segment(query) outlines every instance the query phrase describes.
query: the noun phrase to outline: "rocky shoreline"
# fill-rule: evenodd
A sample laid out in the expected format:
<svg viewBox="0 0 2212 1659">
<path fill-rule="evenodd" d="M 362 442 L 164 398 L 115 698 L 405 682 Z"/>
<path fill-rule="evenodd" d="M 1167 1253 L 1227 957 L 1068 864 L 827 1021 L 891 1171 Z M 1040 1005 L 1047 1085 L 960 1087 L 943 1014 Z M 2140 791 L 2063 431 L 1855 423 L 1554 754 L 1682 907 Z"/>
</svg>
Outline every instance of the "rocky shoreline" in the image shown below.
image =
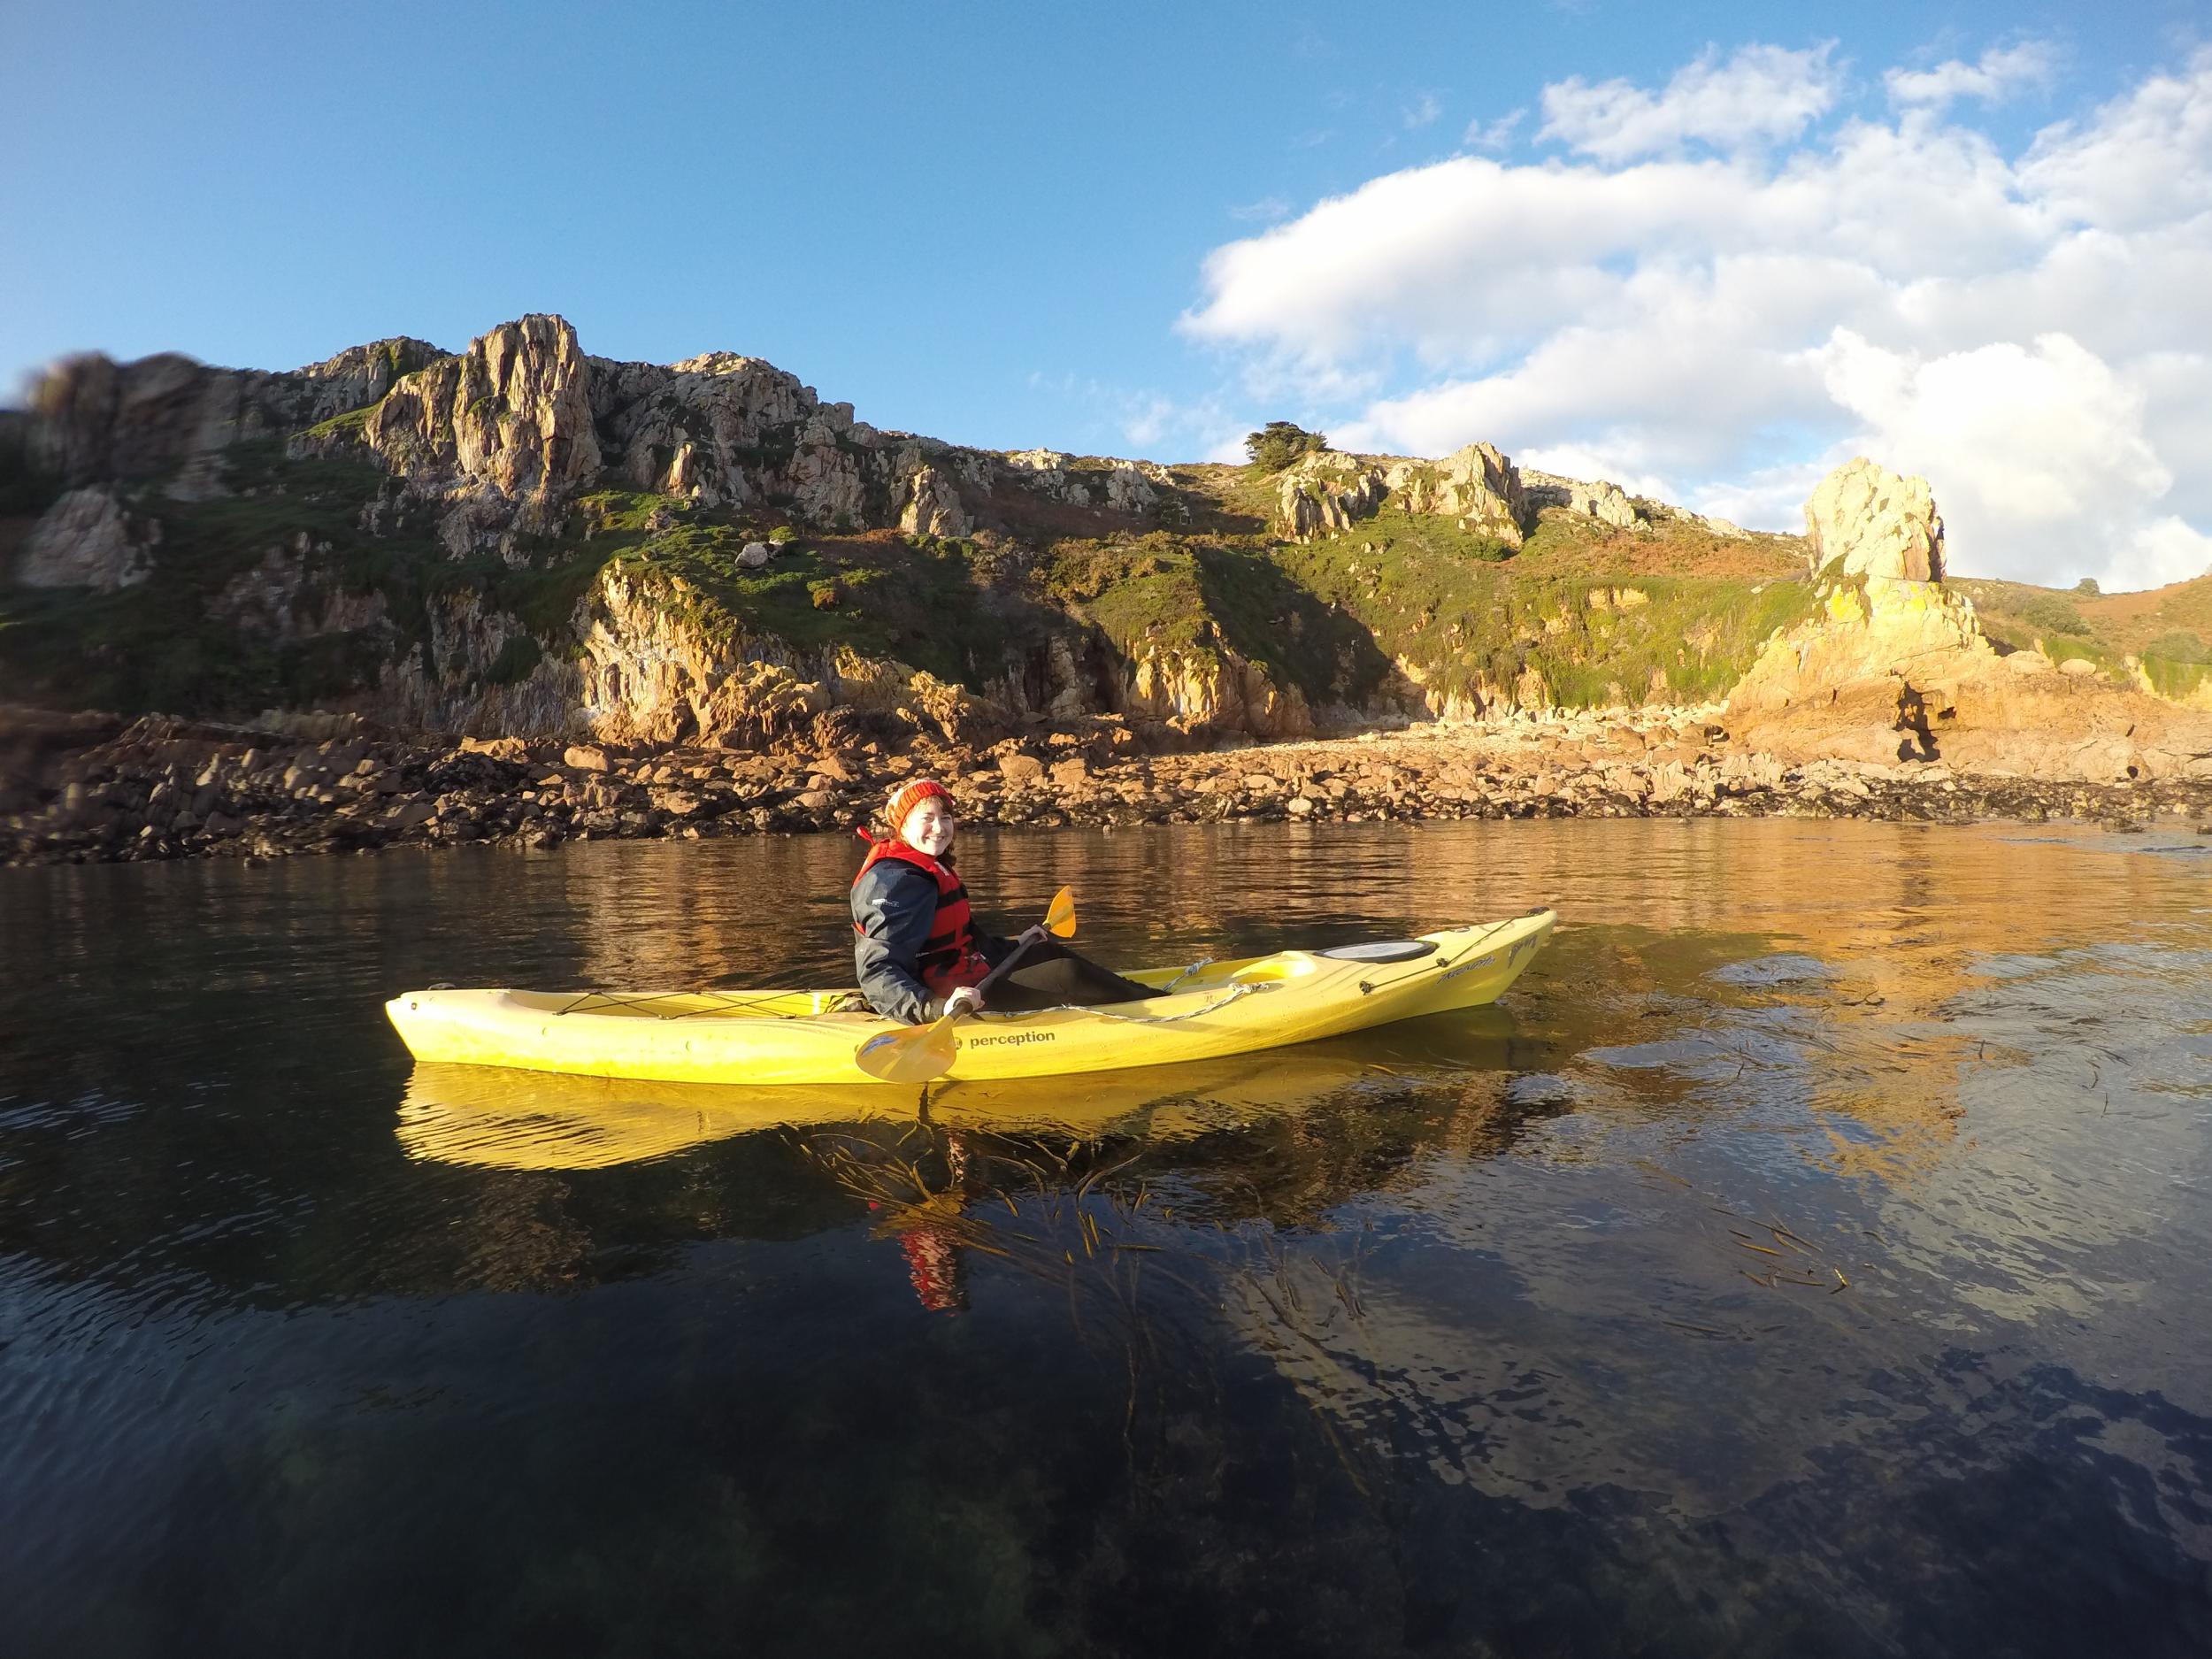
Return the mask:
<svg viewBox="0 0 2212 1659">
<path fill-rule="evenodd" d="M 2078 819 L 2139 829 L 2154 822 L 2212 834 L 2212 779 L 2170 778 L 2099 784 L 1958 772 L 1939 762 L 1886 764 L 1828 758 L 1790 764 L 1732 740 L 1711 709 L 1557 713 L 1428 725 L 1333 739 L 1171 753 L 1139 753 L 1130 733 L 1110 719 L 973 749 L 916 744 L 891 752 L 878 742 L 823 732 L 818 741 L 772 752 L 528 742 L 514 738 L 428 741 L 345 730 L 319 739 L 150 718 L 127 725 L 91 716 L 12 721 L 0 754 L 0 864 L 22 864 L 368 852 L 389 847 L 485 844 L 544 850 L 576 840 L 729 837 L 844 831 L 864 822 L 892 782 L 918 774 L 944 779 L 967 822 L 1047 827 L 1237 822 L 1424 822 L 1519 818 L 1822 817 L 1944 821 Z"/>
</svg>

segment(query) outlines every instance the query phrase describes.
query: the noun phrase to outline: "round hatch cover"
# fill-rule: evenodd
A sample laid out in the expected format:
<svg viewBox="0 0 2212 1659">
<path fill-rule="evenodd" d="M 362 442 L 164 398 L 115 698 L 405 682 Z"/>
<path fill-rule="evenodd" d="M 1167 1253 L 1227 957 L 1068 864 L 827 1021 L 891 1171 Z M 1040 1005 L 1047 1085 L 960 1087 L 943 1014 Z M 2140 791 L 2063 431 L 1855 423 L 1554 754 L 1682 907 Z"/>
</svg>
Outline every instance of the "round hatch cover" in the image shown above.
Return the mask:
<svg viewBox="0 0 2212 1659">
<path fill-rule="evenodd" d="M 1414 959 L 1431 954 L 1437 949 L 1432 942 L 1422 941 L 1385 941 L 1344 946 L 1323 950 L 1317 954 L 1326 958 L 1366 963 L 1392 963 Z"/>
</svg>

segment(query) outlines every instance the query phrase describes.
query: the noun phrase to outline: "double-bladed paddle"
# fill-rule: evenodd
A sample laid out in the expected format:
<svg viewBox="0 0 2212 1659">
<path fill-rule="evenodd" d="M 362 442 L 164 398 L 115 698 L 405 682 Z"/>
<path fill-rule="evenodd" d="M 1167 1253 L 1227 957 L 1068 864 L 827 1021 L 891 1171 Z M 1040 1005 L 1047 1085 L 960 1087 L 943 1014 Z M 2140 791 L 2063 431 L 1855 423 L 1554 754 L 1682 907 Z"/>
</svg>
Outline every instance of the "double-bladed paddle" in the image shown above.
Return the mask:
<svg viewBox="0 0 2212 1659">
<path fill-rule="evenodd" d="M 930 1022 L 878 1034 L 861 1043 L 854 1057 L 860 1069 L 879 1080 L 896 1083 L 926 1083 L 942 1075 L 953 1064 L 958 1047 L 953 1026 L 967 1008 Z M 1071 889 L 1064 887 L 1053 896 L 1043 922 L 1043 933 L 1060 938 L 1072 937 L 1076 930 L 1076 905 Z M 979 994 L 1017 963 L 1033 941 L 1025 935 L 1010 954 L 976 986 Z"/>
</svg>

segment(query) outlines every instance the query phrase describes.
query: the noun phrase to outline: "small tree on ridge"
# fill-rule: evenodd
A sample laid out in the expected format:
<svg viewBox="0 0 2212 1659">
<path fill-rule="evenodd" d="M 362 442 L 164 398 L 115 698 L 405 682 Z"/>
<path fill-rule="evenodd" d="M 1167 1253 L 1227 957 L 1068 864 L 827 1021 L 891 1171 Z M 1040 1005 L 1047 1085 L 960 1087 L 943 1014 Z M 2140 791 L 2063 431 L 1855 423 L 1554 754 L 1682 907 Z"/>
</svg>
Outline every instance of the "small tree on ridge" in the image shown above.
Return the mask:
<svg viewBox="0 0 2212 1659">
<path fill-rule="evenodd" d="M 1251 464 L 1267 472 L 1278 472 L 1305 454 L 1327 449 L 1325 435 L 1306 430 L 1289 421 L 1270 421 L 1263 429 L 1248 434 L 1244 442 Z"/>
</svg>

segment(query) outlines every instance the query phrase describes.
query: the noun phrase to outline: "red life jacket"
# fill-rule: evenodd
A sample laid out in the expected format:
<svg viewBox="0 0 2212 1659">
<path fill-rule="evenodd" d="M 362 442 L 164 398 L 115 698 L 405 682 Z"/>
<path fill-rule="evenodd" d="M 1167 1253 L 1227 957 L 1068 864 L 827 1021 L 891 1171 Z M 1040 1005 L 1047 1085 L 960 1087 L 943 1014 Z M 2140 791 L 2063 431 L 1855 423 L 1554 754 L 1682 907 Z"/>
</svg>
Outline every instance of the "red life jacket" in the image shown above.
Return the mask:
<svg viewBox="0 0 2212 1659">
<path fill-rule="evenodd" d="M 875 841 L 863 831 L 863 838 L 871 841 L 871 849 L 854 879 L 855 887 L 874 864 L 888 859 L 907 863 L 930 875 L 937 888 L 936 906 L 929 934 L 916 963 L 916 972 L 926 987 L 941 996 L 959 987 L 975 985 L 987 976 L 990 968 L 975 948 L 977 934 L 964 887 L 951 865 L 895 839 Z M 853 925 L 856 933 L 864 931 L 856 920 Z"/>
</svg>

